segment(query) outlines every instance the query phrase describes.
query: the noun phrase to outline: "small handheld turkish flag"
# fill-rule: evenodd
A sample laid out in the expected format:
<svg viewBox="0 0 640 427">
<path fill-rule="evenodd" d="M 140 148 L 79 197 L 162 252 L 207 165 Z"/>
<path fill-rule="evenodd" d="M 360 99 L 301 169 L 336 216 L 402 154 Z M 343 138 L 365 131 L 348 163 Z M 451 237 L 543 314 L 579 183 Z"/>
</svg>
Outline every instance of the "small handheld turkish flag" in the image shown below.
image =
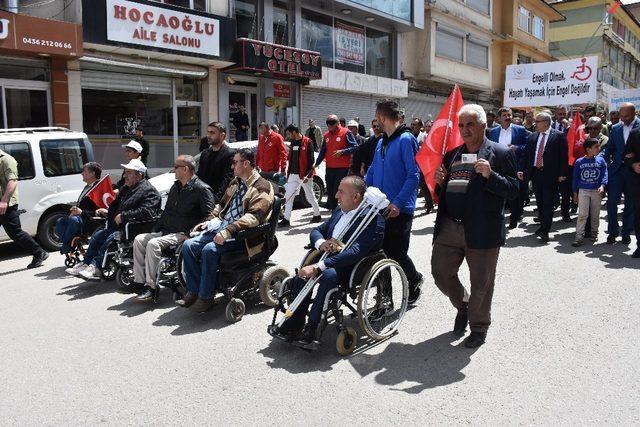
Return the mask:
<svg viewBox="0 0 640 427">
<path fill-rule="evenodd" d="M 574 118 L 567 133 L 568 153 L 568 162 L 569 166 L 573 166 L 576 160 L 584 155 L 583 143 L 586 138 L 584 127 L 583 128 L 580 113 L 576 111 Z"/>
<path fill-rule="evenodd" d="M 87 194 L 87 195 L 95 204 L 99 208 L 103 208 L 108 209 L 109 205 L 116 197 L 113 191 L 111 179 L 108 174 L 100 180 Z"/>
</svg>

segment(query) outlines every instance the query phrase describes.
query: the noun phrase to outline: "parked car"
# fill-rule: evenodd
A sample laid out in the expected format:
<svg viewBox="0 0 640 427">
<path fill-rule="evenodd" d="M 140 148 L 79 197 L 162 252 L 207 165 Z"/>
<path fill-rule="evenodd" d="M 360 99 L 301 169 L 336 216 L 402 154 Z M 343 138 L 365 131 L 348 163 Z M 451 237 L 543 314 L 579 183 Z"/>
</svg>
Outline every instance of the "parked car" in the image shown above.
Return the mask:
<svg viewBox="0 0 640 427">
<path fill-rule="evenodd" d="M 53 127 L 42 127 L 39 128 L 0 129 L 0 148 L 15 158 L 18 165 L 19 185 L 19 209 L 24 212 L 20 216 L 23 230 L 37 238 L 44 249 L 50 251 L 59 250 L 61 245 L 55 233 L 55 224 L 57 219 L 68 214 L 70 208 L 77 200 L 84 185 L 80 175 L 83 165 L 94 158 L 92 147 L 86 134 L 81 132 L 73 132 L 65 128 Z M 0 231 L 0 242 L 11 240 L 2 227 Z"/>
<path fill-rule="evenodd" d="M 150 182 L 160 193 L 162 197 L 162 206 L 164 207 L 169 191 L 175 180 L 173 171 L 171 169 L 169 172 L 150 178 Z M 313 179 L 313 188 L 317 200 L 320 201 L 325 193 L 325 165 L 323 161 L 319 166 Z M 246 148 L 257 149 L 258 141 L 251 141 L 235 142 L 229 143 L 230 147 L 237 149 Z M 296 198 L 294 202 L 294 206 L 309 207 L 307 202 L 301 192 Z M 197 165 L 199 164 L 200 154 L 194 156 Z M 288 147 L 289 144 L 286 140 L 285 143 Z"/>
</svg>

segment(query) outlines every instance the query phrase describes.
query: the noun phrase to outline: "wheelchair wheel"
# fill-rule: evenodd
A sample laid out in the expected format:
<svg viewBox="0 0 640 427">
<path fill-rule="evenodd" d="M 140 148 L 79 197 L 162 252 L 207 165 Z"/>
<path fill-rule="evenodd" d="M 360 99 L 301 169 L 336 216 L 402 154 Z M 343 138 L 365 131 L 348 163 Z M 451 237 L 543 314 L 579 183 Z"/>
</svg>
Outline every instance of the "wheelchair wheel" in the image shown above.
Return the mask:
<svg viewBox="0 0 640 427">
<path fill-rule="evenodd" d="M 314 263 L 318 261 L 322 255 L 321 251 L 314 249 L 310 249 L 305 255 L 300 265 L 300 268 L 307 266 Z"/>
<path fill-rule="evenodd" d="M 66 267 L 71 268 L 75 266 L 77 262 L 76 258 L 72 256 L 67 256 L 65 259 L 64 264 Z"/>
<path fill-rule="evenodd" d="M 184 288 L 186 289 L 186 281 L 184 277 L 183 270 L 183 257 L 182 252 L 180 249 L 176 262 L 176 276 L 180 285 Z"/>
<path fill-rule="evenodd" d="M 129 267 L 122 268 L 118 268 L 115 276 L 117 284 L 121 288 L 126 288 L 130 286 L 133 281 L 133 270 Z"/>
<path fill-rule="evenodd" d="M 360 289 L 357 307 L 359 322 L 364 332 L 372 339 L 380 340 L 390 336 L 396 331 L 406 312 L 408 303 L 408 281 L 404 272 L 398 263 L 388 258 L 375 263 L 363 280 Z"/>
<path fill-rule="evenodd" d="M 109 281 L 113 280 L 116 276 L 119 269 L 117 264 L 116 264 L 114 260 L 109 260 L 105 266 L 101 271 L 101 276 L 104 280 Z"/>
<path fill-rule="evenodd" d="M 225 316 L 228 321 L 234 323 L 240 320 L 243 316 L 245 312 L 245 303 L 240 299 L 236 298 L 232 298 L 227 305 L 225 311 Z"/>
<path fill-rule="evenodd" d="M 347 356 L 353 352 L 356 346 L 357 342 L 357 335 L 355 331 L 352 327 L 347 327 L 338 334 L 336 342 L 336 348 L 339 354 L 343 356 Z"/>
<path fill-rule="evenodd" d="M 259 294 L 261 299 L 264 304 L 270 307 L 275 307 L 278 303 L 278 296 L 284 280 L 290 276 L 290 273 L 283 266 L 275 265 L 267 268 L 264 272 L 261 280 L 259 284 Z"/>
</svg>

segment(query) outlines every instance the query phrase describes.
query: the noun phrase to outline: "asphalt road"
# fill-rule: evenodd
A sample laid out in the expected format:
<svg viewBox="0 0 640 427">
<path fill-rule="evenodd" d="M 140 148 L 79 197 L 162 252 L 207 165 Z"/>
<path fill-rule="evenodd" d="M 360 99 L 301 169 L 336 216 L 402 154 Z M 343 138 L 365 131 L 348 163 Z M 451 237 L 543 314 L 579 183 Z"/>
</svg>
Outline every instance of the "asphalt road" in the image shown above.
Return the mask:
<svg viewBox="0 0 640 427">
<path fill-rule="evenodd" d="M 640 362 L 638 357 L 639 261 L 629 258 L 632 247 L 606 245 L 603 220 L 598 244 L 571 248 L 575 224 L 556 223 L 548 245 L 539 244 L 531 235 L 534 228 L 529 209 L 524 225 L 510 233 L 507 246 L 501 251 L 493 307 L 493 322 L 485 345 L 476 350 L 465 349 L 451 333 L 455 311 L 435 287 L 429 273 L 434 214 L 416 217 L 410 253 L 419 269 L 428 276 L 420 303 L 408 312 L 398 334 L 382 344 L 362 343 L 354 355 L 340 358 L 335 349 L 335 330 L 327 329 L 321 350 L 311 354 L 272 340 L 265 330 L 273 312 L 260 305 L 251 307 L 241 322 L 228 325 L 221 306 L 200 316 L 175 306 L 167 291 L 153 310 L 115 292 L 115 282 L 89 283 L 65 276 L 61 255 L 52 254 L 45 266 L 34 271 L 24 269 L 30 258 L 12 244 L 0 245 L 0 361 L 0 423 L 7 425 L 179 424 L 269 425 L 390 424 L 639 424 Z M 273 258 L 292 269 L 298 263 L 311 228 L 309 210 L 294 212 L 292 229 L 278 233 L 281 246 Z M 468 281 L 468 271 L 462 271 L 463 282 Z"/>
</svg>

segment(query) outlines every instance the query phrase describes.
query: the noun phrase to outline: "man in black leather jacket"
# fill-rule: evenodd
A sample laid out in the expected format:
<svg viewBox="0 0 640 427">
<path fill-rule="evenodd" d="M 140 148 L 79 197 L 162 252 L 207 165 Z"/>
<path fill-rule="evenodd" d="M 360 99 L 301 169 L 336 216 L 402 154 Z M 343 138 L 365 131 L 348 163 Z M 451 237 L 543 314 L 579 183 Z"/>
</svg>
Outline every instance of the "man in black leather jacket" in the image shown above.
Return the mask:
<svg viewBox="0 0 640 427">
<path fill-rule="evenodd" d="M 108 210 L 103 208 L 97 210 L 96 215 L 107 217 L 107 227 L 96 231 L 92 236 L 83 262 L 77 266 L 77 270 L 71 273 L 89 280 L 99 280 L 101 263 L 109 245 L 115 237 L 115 233 L 123 230 L 128 222 L 148 221 L 158 216 L 161 206 L 161 197 L 158 191 L 145 179 L 146 167 L 140 159 L 133 159 L 127 165 L 122 165 L 125 170 L 125 184 L 118 194 L 116 198 L 109 206 Z"/>
<path fill-rule="evenodd" d="M 135 238 L 133 247 L 134 265 L 134 283 L 118 291 L 122 293 L 130 293 L 142 291 L 135 300 L 138 302 L 150 302 L 157 299 L 159 289 L 156 283 L 157 269 L 164 249 L 177 245 L 188 238 L 189 233 L 194 226 L 202 222 L 214 207 L 214 198 L 211 188 L 195 175 L 195 162 L 192 156 L 182 155 L 175 160 L 174 169 L 176 181 L 170 190 L 165 208 L 159 220 L 151 233 L 140 234 Z"/>
<path fill-rule="evenodd" d="M 197 174 L 199 178 L 211 187 L 216 200 L 220 200 L 233 177 L 233 172 L 231 166 L 234 150 L 230 148 L 226 141 L 226 130 L 225 126 L 217 122 L 213 122 L 208 125 L 207 130 L 207 139 L 210 146 L 201 153 Z"/>
</svg>

